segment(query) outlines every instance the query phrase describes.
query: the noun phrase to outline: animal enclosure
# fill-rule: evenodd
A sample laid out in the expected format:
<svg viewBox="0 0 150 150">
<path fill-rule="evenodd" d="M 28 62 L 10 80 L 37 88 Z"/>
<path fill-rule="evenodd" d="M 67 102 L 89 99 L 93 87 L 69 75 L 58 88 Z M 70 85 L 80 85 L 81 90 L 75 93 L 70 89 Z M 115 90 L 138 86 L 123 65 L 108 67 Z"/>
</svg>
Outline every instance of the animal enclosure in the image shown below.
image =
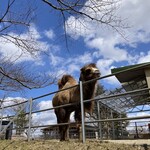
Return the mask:
<svg viewBox="0 0 150 150">
<path fill-rule="evenodd" d="M 83 99 L 83 84 L 86 84 L 86 81 L 84 82 L 80 81 L 80 84 L 68 88 L 53 92 L 34 98 L 28 100 L 24 100 L 23 102 L 7 106 L 2 102 L 0 110 L 1 111 L 0 124 L 0 135 L 2 136 L 7 130 L 9 125 L 17 119 L 23 110 L 27 122 L 19 127 L 20 126 L 14 126 L 13 129 L 15 132 L 16 130 L 20 132 L 25 131 L 29 142 L 33 137 L 33 133 L 36 134 L 36 138 L 42 138 L 45 136 L 50 139 L 59 137 L 57 130 L 59 126 L 62 126 L 70 124 L 70 127 L 76 124 L 75 122 L 54 124 L 44 124 L 40 125 L 33 122 L 33 117 L 35 114 L 44 113 L 48 111 L 52 111 L 53 109 L 70 106 L 77 105 L 76 103 L 62 105 L 45 109 L 37 110 L 33 110 L 33 103 L 36 101 L 54 94 L 60 92 L 79 86 L 80 90 L 80 98 L 82 122 L 82 128 L 81 132 L 82 138 L 82 142 L 85 142 L 86 138 L 102 139 L 123 139 L 132 138 L 130 139 L 139 138 L 150 138 L 149 130 L 148 125 L 150 121 L 150 93 L 149 80 L 147 80 L 145 70 L 148 70 L 150 67 L 150 63 L 143 64 L 126 68 L 122 68 L 112 73 L 112 74 L 96 78 L 95 80 L 100 80 L 100 82 L 105 79 L 115 76 L 121 82 L 121 87 L 117 88 L 118 89 L 107 90 L 102 94 L 98 96 L 93 99 Z M 95 104 L 95 108 L 92 116 L 86 115 L 88 117 L 84 117 L 84 109 L 83 104 L 88 102 L 92 100 Z M 23 105 L 17 114 L 13 114 L 8 110 L 19 105 Z M 70 138 L 78 138 L 76 127 L 68 133 Z M 10 123 L 4 127 L 2 126 L 2 122 L 9 119 Z M 89 130 L 87 130 L 87 125 L 92 133 L 88 134 Z M 40 135 L 39 136 L 39 132 L 44 134 Z M 87 82 L 92 82 L 92 80 Z M 131 73 L 129 76 L 129 72 Z"/>
</svg>

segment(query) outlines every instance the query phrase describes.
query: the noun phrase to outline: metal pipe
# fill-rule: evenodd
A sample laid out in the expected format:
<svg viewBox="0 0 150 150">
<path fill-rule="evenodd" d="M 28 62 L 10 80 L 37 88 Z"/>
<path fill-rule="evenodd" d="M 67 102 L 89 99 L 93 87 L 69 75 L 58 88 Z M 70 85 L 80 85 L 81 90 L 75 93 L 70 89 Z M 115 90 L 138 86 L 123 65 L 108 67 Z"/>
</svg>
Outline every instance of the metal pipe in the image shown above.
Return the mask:
<svg viewBox="0 0 150 150">
<path fill-rule="evenodd" d="M 85 124 L 93 123 L 100 122 L 106 122 L 117 121 L 132 120 L 143 119 L 150 118 L 150 114 L 149 116 L 145 116 L 135 117 L 125 118 L 121 118 L 107 119 L 98 120 L 85 122 Z M 62 123 L 58 124 L 47 125 L 43 125 L 39 126 L 41 125 L 37 126 L 31 126 L 31 128 L 37 128 L 40 127 L 38 128 L 45 127 L 53 127 L 65 125 L 72 124 L 70 125 L 74 125 L 77 123 Z M 29 127 L 24 127 L 25 129 Z M 140 121 L 143 122 L 145 121 Z M 131 122 L 134 123 L 136 122 Z"/>
<path fill-rule="evenodd" d="M 32 112 L 32 106 L 33 102 L 32 97 L 29 101 L 29 121 L 28 134 L 28 141 L 30 141 L 31 131 L 31 126 Z"/>
<path fill-rule="evenodd" d="M 147 110 L 143 110 L 133 111 L 127 112 L 128 114 L 131 113 L 138 113 L 150 111 L 150 109 L 145 109 Z"/>
<path fill-rule="evenodd" d="M 112 120 L 112 129 L 113 135 L 113 139 L 115 139 L 115 133 L 114 122 Z M 113 113 L 111 109 L 111 117 L 113 120 Z"/>
<path fill-rule="evenodd" d="M 139 92 L 150 90 L 150 88 L 143 88 L 145 89 L 140 89 L 136 90 L 123 93 L 119 94 L 110 95 L 108 96 L 104 96 L 99 98 L 93 99 L 95 100 L 92 99 L 84 100 L 84 103 L 91 101 L 97 100 L 95 101 L 99 100 L 100 101 L 104 99 L 110 99 L 116 97 L 124 96 L 127 95 L 128 97 L 128 94 L 133 94 Z M 62 107 L 65 107 L 77 104 L 75 103 L 70 103 L 72 104 L 68 104 L 62 105 L 48 109 L 45 109 L 45 111 L 54 109 Z M 16 104 L 7 106 L 4 107 L 4 110 L 6 108 L 15 106 L 21 104 L 28 102 L 26 101 Z M 40 110 L 38 111 L 33 112 L 33 113 L 40 112 L 42 111 Z M 31 99 L 33 100 L 37 99 L 35 98 Z M 67 89 L 69 89 L 68 87 Z M 44 95 L 43 96 L 44 98 Z"/>
<path fill-rule="evenodd" d="M 4 109 L 7 108 L 12 107 L 23 104 L 28 102 L 28 100 L 15 104 L 6 106 L 5 105 Z"/>
<path fill-rule="evenodd" d="M 124 72 L 132 70 L 137 68 L 141 68 L 141 67 L 145 66 L 145 67 L 150 65 L 150 63 L 146 64 L 145 64 L 138 66 L 136 66 L 131 69 L 131 68 L 125 70 L 119 71 L 116 73 L 114 73 L 104 76 L 90 80 L 89 80 L 85 82 L 82 83 L 85 84 L 93 81 L 102 79 L 117 75 Z M 63 91 L 67 90 L 71 88 L 73 88 L 77 86 L 78 86 L 78 84 L 74 86 L 72 86 L 64 89 L 58 90 L 60 91 L 56 91 L 46 94 L 44 94 L 44 95 L 33 98 L 31 99 L 34 100 L 44 97 L 57 93 Z M 8 107 L 9 107 L 9 106 L 5 106 Z M 149 87 L 148 89 L 150 89 Z M 26 100 L 25 102 L 27 102 Z M 22 103 L 24 103 L 23 101 Z M 11 106 L 13 105 L 9 105 Z"/>
<path fill-rule="evenodd" d="M 135 122 L 136 134 L 136 138 L 139 138 L 137 126 L 137 123 Z"/>
<path fill-rule="evenodd" d="M 114 98 L 127 95 L 127 96 L 131 96 L 133 95 L 128 95 L 129 94 L 133 94 L 139 92 L 147 91 L 150 90 L 150 88 L 142 88 L 144 89 L 140 89 L 127 92 L 123 93 L 119 94 L 121 93 L 107 96 L 99 97 L 101 98 L 96 98 L 93 100 L 93 99 L 84 100 L 85 103 L 90 101 L 94 100 L 92 101 L 97 100 L 99 100 L 100 101 L 104 99 L 109 99 Z M 115 99 L 113 99 L 113 100 L 114 100 Z"/>
<path fill-rule="evenodd" d="M 84 109 L 83 96 L 83 90 L 82 81 L 80 81 L 80 96 L 81 110 L 82 124 L 82 142 L 85 143 L 85 129 L 84 116 Z"/>
<path fill-rule="evenodd" d="M 3 115 L 3 109 L 4 111 L 2 104 L 1 106 L 1 113 L 0 126 L 0 133 L 2 129 L 2 127 Z"/>
<path fill-rule="evenodd" d="M 101 122 L 98 122 L 99 136 L 99 137 L 102 141 L 102 127 Z M 97 101 L 97 105 L 98 113 L 98 119 L 99 121 L 101 119 L 100 108 L 99 104 L 100 106 L 99 101 Z"/>
<path fill-rule="evenodd" d="M 86 121 L 85 124 L 90 123 L 103 122 L 109 122 L 116 121 L 114 122 L 118 121 L 131 120 L 141 119 L 145 119 L 150 118 L 150 115 L 145 116 L 134 117 L 126 118 L 121 118 L 107 119 L 100 120 L 90 121 Z"/>
<path fill-rule="evenodd" d="M 44 95 L 33 98 L 31 99 L 34 100 L 39 99 L 53 94 L 58 93 L 62 91 L 63 91 L 76 87 L 80 85 L 78 83 L 77 85 L 71 86 L 67 88 L 58 90 L 47 94 L 44 94 Z"/>
<path fill-rule="evenodd" d="M 118 122 L 120 123 L 121 131 L 121 137 L 123 140 L 123 129 L 122 124 L 123 126 L 122 121 Z M 120 113 L 120 119 L 122 117 Z"/>
</svg>

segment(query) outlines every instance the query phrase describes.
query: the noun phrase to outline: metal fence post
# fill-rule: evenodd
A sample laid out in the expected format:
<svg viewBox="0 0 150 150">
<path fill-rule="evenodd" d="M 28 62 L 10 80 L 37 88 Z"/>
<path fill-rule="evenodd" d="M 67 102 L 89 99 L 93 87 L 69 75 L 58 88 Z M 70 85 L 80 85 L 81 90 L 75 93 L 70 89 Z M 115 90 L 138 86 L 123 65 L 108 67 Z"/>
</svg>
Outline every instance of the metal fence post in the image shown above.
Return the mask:
<svg viewBox="0 0 150 150">
<path fill-rule="evenodd" d="M 1 113 L 0 124 L 0 133 L 2 129 L 2 127 L 3 115 L 3 106 L 1 104 L 1 108 L 0 109 L 1 109 Z"/>
<path fill-rule="evenodd" d="M 102 139 L 102 127 L 101 122 L 98 122 L 99 136 L 100 139 Z M 99 101 L 97 101 L 97 105 L 98 113 L 98 120 L 102 119 L 101 118 L 100 109 Z"/>
<path fill-rule="evenodd" d="M 29 101 L 29 120 L 28 133 L 28 141 L 30 141 L 31 137 L 30 139 L 31 133 L 31 127 L 32 113 L 32 104 L 33 102 L 32 97 Z"/>
<path fill-rule="evenodd" d="M 122 125 L 124 125 L 122 123 L 124 122 L 120 121 L 121 134 L 121 138 L 122 140 L 124 135 L 123 134 L 123 129 Z M 122 117 L 120 113 L 120 119 Z"/>
<path fill-rule="evenodd" d="M 81 106 L 81 110 L 82 124 L 82 142 L 85 143 L 85 128 L 84 115 L 84 109 L 83 96 L 83 88 L 82 81 L 80 81 L 80 98 Z"/>
<path fill-rule="evenodd" d="M 114 122 L 112 120 L 112 129 L 113 139 L 115 139 L 115 131 Z M 111 117 L 113 120 L 113 113 L 111 109 Z"/>
<path fill-rule="evenodd" d="M 136 134 L 136 138 L 139 138 L 139 135 L 137 126 L 137 122 L 135 122 L 135 126 Z"/>
</svg>

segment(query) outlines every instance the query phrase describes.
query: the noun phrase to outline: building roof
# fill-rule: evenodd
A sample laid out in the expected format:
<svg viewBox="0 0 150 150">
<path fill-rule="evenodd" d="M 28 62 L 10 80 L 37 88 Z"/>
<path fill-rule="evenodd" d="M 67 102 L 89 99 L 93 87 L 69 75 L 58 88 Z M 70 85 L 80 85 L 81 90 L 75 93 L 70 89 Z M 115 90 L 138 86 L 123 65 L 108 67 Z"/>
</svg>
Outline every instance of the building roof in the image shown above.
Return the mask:
<svg viewBox="0 0 150 150">
<path fill-rule="evenodd" d="M 117 79 L 118 79 L 120 83 L 129 82 L 138 78 L 142 78 L 144 77 L 145 79 L 145 71 L 144 73 L 145 68 L 150 68 L 150 62 L 146 62 L 148 63 L 145 63 L 133 65 L 123 67 L 111 69 L 112 74 L 117 74 L 115 75 Z"/>
<path fill-rule="evenodd" d="M 106 96 L 124 93 L 127 92 L 145 88 L 148 88 L 148 86 L 145 74 L 145 69 L 150 68 L 150 62 L 146 63 L 144 63 L 140 64 L 127 66 L 123 67 L 117 68 L 112 69 L 111 71 L 119 81 L 120 82 L 122 87 L 114 90 L 105 92 L 105 93 L 99 96 L 99 98 Z M 128 112 L 129 111 L 134 110 L 139 106 L 143 105 L 144 106 L 140 108 L 144 111 L 144 107 L 146 104 L 150 104 L 150 95 L 149 91 L 144 91 L 142 92 L 135 93 L 133 94 L 120 96 L 118 97 L 108 98 L 101 100 L 101 102 L 114 110 L 120 113 Z M 140 109 L 139 111 L 141 111 Z"/>
</svg>

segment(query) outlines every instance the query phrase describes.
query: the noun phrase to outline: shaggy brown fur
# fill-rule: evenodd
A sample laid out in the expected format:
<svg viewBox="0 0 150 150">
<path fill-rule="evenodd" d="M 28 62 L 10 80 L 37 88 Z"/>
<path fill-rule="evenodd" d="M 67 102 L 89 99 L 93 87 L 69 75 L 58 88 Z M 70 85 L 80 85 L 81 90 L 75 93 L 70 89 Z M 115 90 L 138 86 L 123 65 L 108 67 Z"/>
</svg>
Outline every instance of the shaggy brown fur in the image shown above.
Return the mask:
<svg viewBox="0 0 150 150">
<path fill-rule="evenodd" d="M 59 90 L 63 88 L 64 85 L 61 83 L 61 79 L 59 79 L 58 82 L 58 88 Z"/>
<path fill-rule="evenodd" d="M 70 86 L 76 85 L 77 83 L 75 79 L 70 75 L 63 75 L 63 77 L 62 78 L 58 80 L 58 88 L 60 89 L 64 88 L 65 85 L 65 89 L 66 88 Z M 67 83 L 67 84 L 66 85 L 66 83 Z"/>
<path fill-rule="evenodd" d="M 69 90 L 62 91 L 56 94 L 53 99 L 53 106 L 57 106 L 66 104 L 70 103 L 70 93 L 72 93 L 72 89 L 67 89 Z M 72 86 L 77 85 L 77 83 L 75 79 L 70 75 L 63 75 L 63 77 L 58 81 L 58 85 L 59 89 L 64 89 Z"/>
<path fill-rule="evenodd" d="M 70 93 L 73 93 L 73 88 L 63 91 L 60 92 L 55 95 L 52 102 L 54 107 L 70 103 L 71 97 Z M 68 123 L 69 121 L 71 112 L 75 111 L 73 107 L 67 108 L 69 107 L 64 107 L 62 108 L 55 109 L 55 113 L 57 118 L 57 123 L 63 123 L 67 122 Z M 63 75 L 63 77 L 59 80 L 58 81 L 58 88 L 60 89 L 64 89 L 72 86 L 77 85 L 77 83 L 75 79 L 70 75 Z M 69 126 L 67 125 L 63 126 L 59 126 L 60 140 L 62 141 L 67 140 L 67 131 Z"/>
<path fill-rule="evenodd" d="M 66 104 L 77 102 L 79 104 L 80 100 L 80 90 L 79 85 L 75 87 L 64 91 L 62 91 L 56 94 L 53 99 L 53 105 L 54 107 Z M 77 122 L 81 122 L 81 114 L 80 105 L 76 105 L 68 107 L 64 107 L 55 109 L 55 113 L 57 118 L 57 122 L 60 123 L 68 123 L 69 121 L 71 112 L 75 111 L 75 119 Z M 98 69 L 94 63 L 87 65 L 82 68 L 81 71 L 79 80 L 84 82 L 98 77 L 100 76 L 100 73 Z M 93 81 L 85 84 L 83 84 L 83 96 L 84 100 L 91 99 L 94 97 L 95 92 L 95 88 L 97 81 Z M 71 86 L 77 85 L 77 83 L 73 77 L 69 75 L 64 75 L 61 80 L 59 80 L 58 84 L 59 88 L 63 89 L 67 88 Z M 67 131 L 69 126 L 67 125 L 63 125 L 65 126 L 59 126 L 60 138 L 61 141 L 67 140 Z M 93 108 L 94 101 L 90 101 L 90 102 L 84 104 L 85 112 L 92 112 Z"/>
</svg>

